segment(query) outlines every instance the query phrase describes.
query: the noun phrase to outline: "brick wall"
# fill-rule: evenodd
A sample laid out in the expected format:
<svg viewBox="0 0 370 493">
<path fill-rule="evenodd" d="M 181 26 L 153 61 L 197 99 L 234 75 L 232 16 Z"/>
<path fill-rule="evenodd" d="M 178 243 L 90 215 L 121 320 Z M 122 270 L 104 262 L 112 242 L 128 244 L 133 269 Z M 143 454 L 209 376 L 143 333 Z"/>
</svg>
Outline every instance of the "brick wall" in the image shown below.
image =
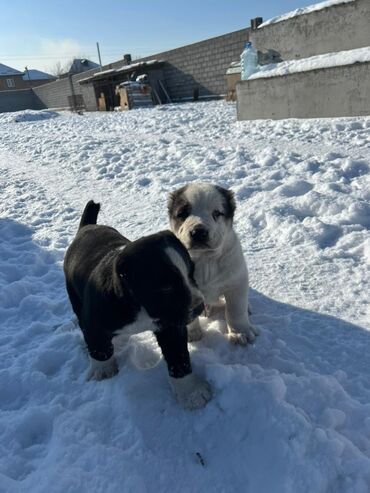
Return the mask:
<svg viewBox="0 0 370 493">
<path fill-rule="evenodd" d="M 91 111 L 97 111 L 97 103 L 94 88 L 92 84 L 85 84 L 81 85 L 78 81 L 89 76 L 85 73 L 73 76 L 73 83 L 74 89 L 76 94 L 81 94 L 83 98 L 86 110 Z M 87 73 L 90 75 L 92 75 L 101 69 L 95 69 Z"/>
<path fill-rule="evenodd" d="M 46 107 L 51 108 L 68 108 L 69 106 L 68 98 L 71 94 L 70 82 L 68 78 L 64 79 L 61 79 L 54 82 L 37 87 L 33 88 L 34 93 L 39 97 Z"/>
<path fill-rule="evenodd" d="M 192 98 L 194 89 L 198 87 L 200 97 L 224 96 L 227 91 L 225 74 L 228 67 L 232 61 L 238 60 L 248 38 L 250 29 L 244 29 L 182 47 L 135 60 L 134 62 L 154 59 L 163 60 L 167 62 L 164 66 L 164 76 L 170 97 L 175 101 Z M 122 66 L 123 61 L 112 63 L 111 68 Z"/>
<path fill-rule="evenodd" d="M 84 85 L 80 85 L 78 81 L 88 76 L 86 71 L 84 73 L 73 76 L 70 78 L 65 78 L 37 87 L 33 88 L 34 92 L 47 108 L 70 108 L 70 104 L 69 97 L 73 95 L 73 94 L 77 96 L 82 95 L 86 109 L 93 111 L 97 109 L 96 106 L 95 94 L 92 87 Z M 90 76 L 97 71 L 96 69 L 87 72 Z"/>
<path fill-rule="evenodd" d="M 225 73 L 231 61 L 238 60 L 249 35 L 249 28 L 237 31 L 196 43 L 146 57 L 135 61 L 144 61 L 152 59 L 159 59 L 167 61 L 163 69 L 167 88 L 171 98 L 176 101 L 192 98 L 194 89 L 198 87 L 200 98 L 207 97 L 223 96 L 227 93 Z M 37 95 L 48 108 L 69 108 L 68 97 L 72 94 L 71 85 L 69 79 L 63 79 L 34 89 Z M 78 81 L 96 73 L 100 69 L 95 69 L 71 77 L 75 93 L 83 96 L 86 109 L 96 111 L 97 107 L 94 90 L 90 84 L 79 85 Z M 123 65 L 123 59 L 104 66 L 103 70 L 120 67 Z"/>
</svg>

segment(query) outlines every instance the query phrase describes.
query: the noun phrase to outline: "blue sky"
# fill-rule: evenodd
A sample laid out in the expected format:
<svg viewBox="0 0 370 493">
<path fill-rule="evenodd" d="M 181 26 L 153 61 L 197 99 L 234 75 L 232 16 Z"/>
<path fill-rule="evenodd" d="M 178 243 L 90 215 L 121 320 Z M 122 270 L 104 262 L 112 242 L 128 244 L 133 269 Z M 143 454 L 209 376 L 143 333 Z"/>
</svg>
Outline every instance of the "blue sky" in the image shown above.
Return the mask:
<svg viewBox="0 0 370 493">
<path fill-rule="evenodd" d="M 1 2 L 0 13 L 0 62 L 22 71 L 26 65 L 30 68 L 48 70 L 59 61 L 63 63 L 76 56 L 85 56 L 97 62 L 96 41 L 100 43 L 103 64 L 120 59 L 124 53 L 130 53 L 136 56 L 145 56 L 250 26 L 250 18 L 261 16 L 264 20 L 297 8 L 318 3 L 314 0 L 188 0 L 184 1 L 166 0 L 108 0 L 104 2 L 96 0 L 83 1 L 79 0 L 6 0 Z"/>
</svg>

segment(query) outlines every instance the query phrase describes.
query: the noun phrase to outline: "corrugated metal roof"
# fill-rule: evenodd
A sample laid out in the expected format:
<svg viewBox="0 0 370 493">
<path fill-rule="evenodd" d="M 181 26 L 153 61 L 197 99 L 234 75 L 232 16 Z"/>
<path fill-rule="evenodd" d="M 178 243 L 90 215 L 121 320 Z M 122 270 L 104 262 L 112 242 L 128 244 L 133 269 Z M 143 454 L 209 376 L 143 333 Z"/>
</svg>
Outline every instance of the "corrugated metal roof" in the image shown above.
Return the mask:
<svg viewBox="0 0 370 493">
<path fill-rule="evenodd" d="M 135 69 L 142 68 L 150 67 L 164 63 L 164 60 L 158 60 L 154 59 L 149 61 L 138 62 L 127 65 L 123 65 L 120 67 L 114 69 L 110 69 L 103 71 L 98 71 L 93 75 L 83 79 L 79 80 L 79 83 L 86 82 L 99 79 L 100 78 L 104 78 L 108 76 L 112 76 L 121 73 L 134 71 Z"/>
<path fill-rule="evenodd" d="M 73 62 L 70 67 L 68 73 L 74 74 L 75 73 L 79 73 L 96 68 L 100 67 L 99 66 L 98 64 L 87 59 L 74 59 Z"/>
<path fill-rule="evenodd" d="M 27 71 L 23 76 L 23 80 L 27 81 L 28 80 L 40 80 L 55 79 L 56 77 L 42 71 L 41 71 L 34 69 L 28 69 L 28 73 Z M 28 75 L 29 73 L 29 77 L 28 79 Z"/>
<path fill-rule="evenodd" d="M 5 65 L 0 63 L 0 76 L 8 76 L 23 75 L 24 72 L 21 72 L 17 70 Z"/>
</svg>

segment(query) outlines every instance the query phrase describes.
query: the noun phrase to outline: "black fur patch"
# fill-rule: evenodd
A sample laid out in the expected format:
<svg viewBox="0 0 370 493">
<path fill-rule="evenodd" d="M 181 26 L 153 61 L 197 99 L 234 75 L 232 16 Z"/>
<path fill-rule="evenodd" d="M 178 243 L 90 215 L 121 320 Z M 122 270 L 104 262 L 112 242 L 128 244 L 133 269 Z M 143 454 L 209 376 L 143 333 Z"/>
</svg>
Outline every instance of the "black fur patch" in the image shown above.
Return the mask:
<svg viewBox="0 0 370 493">
<path fill-rule="evenodd" d="M 171 193 L 170 193 L 168 201 L 168 210 L 170 218 L 173 220 L 176 231 L 184 221 L 191 213 L 191 204 L 187 200 L 184 195 L 184 193 L 187 189 L 187 185 Z"/>
<path fill-rule="evenodd" d="M 234 194 L 234 192 L 228 189 L 226 189 L 216 185 L 215 187 L 219 192 L 222 195 L 223 199 L 224 211 L 226 219 L 230 219 L 231 220 L 233 219 L 236 208 L 236 204 Z"/>
<path fill-rule="evenodd" d="M 188 321 L 189 309 L 191 302 L 191 295 L 181 275 L 165 253 L 165 248 L 170 247 L 176 250 L 182 257 L 188 267 L 189 276 L 191 275 L 193 267 L 187 252 L 179 240 L 168 230 L 157 234 L 142 238 L 128 245 L 117 261 L 116 269 L 123 282 L 130 290 L 134 297 L 146 310 L 151 318 L 158 320 L 161 325 L 186 325 Z"/>
</svg>

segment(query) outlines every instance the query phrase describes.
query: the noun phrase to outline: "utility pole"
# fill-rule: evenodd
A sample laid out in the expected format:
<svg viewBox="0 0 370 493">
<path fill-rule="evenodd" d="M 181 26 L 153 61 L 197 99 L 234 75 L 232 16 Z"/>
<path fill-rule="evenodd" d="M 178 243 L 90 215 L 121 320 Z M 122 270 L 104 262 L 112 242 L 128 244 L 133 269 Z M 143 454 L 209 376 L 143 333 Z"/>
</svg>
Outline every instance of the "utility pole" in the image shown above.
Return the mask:
<svg viewBox="0 0 370 493">
<path fill-rule="evenodd" d="M 26 71 L 29 84 L 30 88 L 32 88 L 32 84 L 31 83 L 29 71 L 27 66 L 25 66 L 25 71 Z"/>
<path fill-rule="evenodd" d="M 100 71 L 102 71 L 102 65 L 100 51 L 99 44 L 97 41 L 96 46 L 97 44 L 97 49 L 99 61 L 100 67 Z"/>
</svg>

